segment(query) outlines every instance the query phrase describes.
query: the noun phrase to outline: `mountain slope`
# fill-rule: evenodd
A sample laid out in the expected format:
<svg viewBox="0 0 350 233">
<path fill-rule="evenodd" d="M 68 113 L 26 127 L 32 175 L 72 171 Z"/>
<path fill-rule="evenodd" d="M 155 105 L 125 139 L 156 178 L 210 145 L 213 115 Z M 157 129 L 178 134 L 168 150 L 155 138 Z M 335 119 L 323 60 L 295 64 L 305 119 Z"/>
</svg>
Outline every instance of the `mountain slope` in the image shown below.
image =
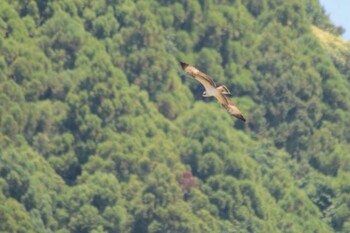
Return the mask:
<svg viewBox="0 0 350 233">
<path fill-rule="evenodd" d="M 331 24 L 317 0 L 291 1 L 266 0 L 262 1 L 180 1 L 173 3 L 166 1 L 95 1 L 81 0 L 29 1 L 4 1 L 0 3 L 0 200 L 1 231 L 8 232 L 275 232 L 349 232 L 350 201 L 349 190 L 350 165 L 349 148 L 350 87 L 349 80 L 349 45 L 336 39 L 341 30 Z M 192 64 L 211 75 L 217 83 L 227 85 L 233 94 L 233 99 L 247 118 L 247 124 L 232 119 L 215 100 L 201 98 L 202 86 L 185 75 L 178 64 L 179 59 Z"/>
</svg>

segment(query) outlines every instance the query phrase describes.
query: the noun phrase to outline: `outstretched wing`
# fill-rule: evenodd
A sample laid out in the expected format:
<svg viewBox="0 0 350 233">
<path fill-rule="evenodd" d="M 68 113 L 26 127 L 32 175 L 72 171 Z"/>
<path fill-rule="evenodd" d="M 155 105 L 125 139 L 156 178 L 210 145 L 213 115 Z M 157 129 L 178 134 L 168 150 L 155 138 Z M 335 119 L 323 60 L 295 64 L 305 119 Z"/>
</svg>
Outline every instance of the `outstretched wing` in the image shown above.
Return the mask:
<svg viewBox="0 0 350 233">
<path fill-rule="evenodd" d="M 232 101 L 230 98 L 222 93 L 217 93 L 215 96 L 216 98 L 219 102 L 230 114 L 231 115 L 245 122 L 246 120 L 243 116 L 239 109 L 238 108 Z"/>
<path fill-rule="evenodd" d="M 216 85 L 212 79 L 207 75 L 199 70 L 193 66 L 182 62 L 180 62 L 181 65 L 184 71 L 189 74 L 198 81 L 205 87 L 205 89 L 215 88 L 216 86 Z"/>
<path fill-rule="evenodd" d="M 243 121 L 246 121 L 240 111 L 234 104 L 229 97 L 225 96 L 230 94 L 230 93 L 229 89 L 225 86 L 221 86 L 217 87 L 218 92 L 214 95 L 215 97 L 221 104 L 230 114 L 231 115 Z M 186 63 L 180 62 L 180 64 L 182 68 L 185 72 L 189 74 L 203 85 L 207 91 L 208 90 L 213 88 L 217 88 L 214 82 L 210 77 L 193 66 Z"/>
</svg>

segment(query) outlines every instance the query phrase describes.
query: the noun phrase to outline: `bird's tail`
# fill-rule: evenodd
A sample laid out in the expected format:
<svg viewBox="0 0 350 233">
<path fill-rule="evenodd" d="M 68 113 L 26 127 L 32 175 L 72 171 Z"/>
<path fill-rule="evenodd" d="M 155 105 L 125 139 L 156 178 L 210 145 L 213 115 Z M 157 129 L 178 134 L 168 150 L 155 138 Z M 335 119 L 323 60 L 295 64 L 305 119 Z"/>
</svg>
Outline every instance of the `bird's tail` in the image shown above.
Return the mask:
<svg viewBox="0 0 350 233">
<path fill-rule="evenodd" d="M 230 91 L 229 90 L 226 86 L 222 85 L 216 88 L 216 89 L 220 91 L 222 94 L 227 95 L 231 95 Z"/>
</svg>

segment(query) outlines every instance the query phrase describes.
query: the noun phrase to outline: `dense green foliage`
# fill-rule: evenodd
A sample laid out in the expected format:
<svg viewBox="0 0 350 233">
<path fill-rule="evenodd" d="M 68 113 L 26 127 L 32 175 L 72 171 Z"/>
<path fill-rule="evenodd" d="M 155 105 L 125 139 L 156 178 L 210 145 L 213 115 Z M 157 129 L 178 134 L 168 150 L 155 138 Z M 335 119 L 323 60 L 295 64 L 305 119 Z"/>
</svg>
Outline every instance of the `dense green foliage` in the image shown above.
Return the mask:
<svg viewBox="0 0 350 233">
<path fill-rule="evenodd" d="M 350 232 L 350 64 L 335 58 L 312 33 L 312 25 L 339 36 L 343 29 L 333 26 L 316 0 L 183 0 L 175 1 L 155 0 L 139 1 L 117 0 L 2 0 L 0 7 L 0 232 L 121 232 L 125 233 L 278 232 L 294 233 L 307 232 Z M 248 120 L 246 124 L 231 118 L 215 100 L 202 100 L 202 87 L 182 72 L 178 64 L 179 59 L 191 63 L 211 75 L 217 83 L 226 84 L 233 94 L 234 99 Z M 342 56 L 349 58 L 350 52 L 344 52 Z"/>
</svg>

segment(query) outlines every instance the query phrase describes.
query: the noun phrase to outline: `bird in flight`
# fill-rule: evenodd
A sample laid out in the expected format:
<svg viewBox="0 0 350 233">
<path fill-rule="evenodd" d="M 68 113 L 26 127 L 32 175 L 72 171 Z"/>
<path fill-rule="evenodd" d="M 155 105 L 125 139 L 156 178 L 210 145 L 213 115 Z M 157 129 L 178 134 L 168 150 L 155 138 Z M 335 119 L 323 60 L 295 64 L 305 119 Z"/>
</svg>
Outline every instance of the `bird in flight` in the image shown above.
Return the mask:
<svg viewBox="0 0 350 233">
<path fill-rule="evenodd" d="M 203 85 L 205 89 L 202 96 L 207 97 L 214 96 L 218 101 L 230 114 L 231 115 L 245 122 L 246 121 L 240 111 L 231 100 L 228 95 L 230 95 L 231 94 L 229 90 L 226 86 L 222 85 L 217 87 L 213 80 L 210 77 L 193 66 L 183 62 L 179 62 L 183 70 L 188 74 L 189 74 L 195 79 Z"/>
</svg>

